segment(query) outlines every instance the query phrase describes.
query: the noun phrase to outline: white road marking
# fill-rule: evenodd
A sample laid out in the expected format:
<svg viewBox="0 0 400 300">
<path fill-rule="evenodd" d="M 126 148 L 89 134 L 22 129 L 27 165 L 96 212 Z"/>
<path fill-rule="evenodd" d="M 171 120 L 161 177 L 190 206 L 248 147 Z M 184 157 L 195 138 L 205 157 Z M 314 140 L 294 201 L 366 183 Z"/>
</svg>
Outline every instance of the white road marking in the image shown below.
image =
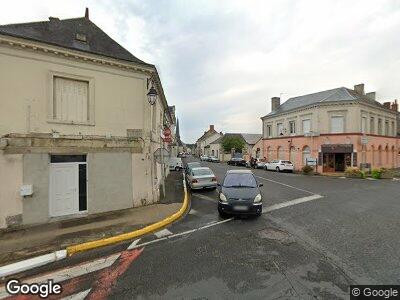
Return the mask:
<svg viewBox="0 0 400 300">
<path fill-rule="evenodd" d="M 198 231 L 211 227 L 228 222 L 233 220 L 235 218 L 231 217 L 233 218 L 226 219 L 221 221 L 209 223 L 205 225 L 198 228 L 193 229 L 189 230 L 179 233 L 164 237 L 151 241 L 136 245 L 134 248 L 137 248 L 145 246 L 151 244 L 158 243 L 158 242 L 177 237 L 185 235 Z"/>
<path fill-rule="evenodd" d="M 280 182 L 270 179 L 264 177 L 258 176 L 255 175 L 255 177 L 268 181 L 278 184 L 294 189 L 298 190 L 311 194 L 315 195 L 315 193 L 311 192 L 310 191 L 295 187 L 284 183 Z"/>
<path fill-rule="evenodd" d="M 215 203 L 216 201 L 217 203 L 217 197 L 213 198 L 202 194 L 194 193 L 192 195 L 204 200 L 210 201 Z"/>
<path fill-rule="evenodd" d="M 189 211 L 189 214 L 193 215 L 197 215 L 198 213 L 196 210 L 192 209 Z"/>
<path fill-rule="evenodd" d="M 172 232 L 167 229 L 162 229 L 162 230 L 155 232 L 154 235 L 155 235 L 159 238 L 161 238 L 167 236 L 172 235 Z"/>
<path fill-rule="evenodd" d="M 81 300 L 85 299 L 87 295 L 88 295 L 91 290 L 92 289 L 87 289 L 89 290 L 86 290 L 76 294 L 68 296 L 69 297 L 62 298 L 62 300 Z"/>
<path fill-rule="evenodd" d="M 315 194 L 310 196 L 299 198 L 289 201 L 277 204 L 263 208 L 263 213 L 274 211 L 279 209 L 295 205 L 306 202 L 323 198 L 323 196 Z"/>
<path fill-rule="evenodd" d="M 130 245 L 127 249 L 127 250 L 131 250 L 132 248 L 133 247 L 137 245 L 139 243 L 140 239 L 139 237 L 138 239 L 137 239 L 130 244 Z"/>
</svg>

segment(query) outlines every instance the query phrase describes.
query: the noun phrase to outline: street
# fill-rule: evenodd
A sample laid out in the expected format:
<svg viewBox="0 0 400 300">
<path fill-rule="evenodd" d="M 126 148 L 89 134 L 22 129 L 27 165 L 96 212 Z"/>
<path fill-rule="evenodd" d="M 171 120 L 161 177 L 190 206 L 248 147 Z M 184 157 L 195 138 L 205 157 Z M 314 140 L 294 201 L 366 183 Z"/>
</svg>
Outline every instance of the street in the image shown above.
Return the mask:
<svg viewBox="0 0 400 300">
<path fill-rule="evenodd" d="M 71 277 L 75 286 L 68 289 L 64 296 L 84 291 L 81 298 L 99 288 L 104 298 L 117 299 L 194 299 L 198 298 L 211 299 L 253 298 L 260 299 L 290 298 L 297 299 L 347 299 L 350 284 L 385 284 L 396 283 L 400 276 L 399 242 L 396 237 L 400 228 L 398 195 L 400 190 L 399 182 L 392 181 L 380 181 L 323 177 L 253 170 L 258 181 L 263 184 L 263 215 L 258 218 L 249 217 L 220 219 L 217 210 L 217 194 L 215 190 L 197 191 L 191 194 L 191 209 L 185 218 L 160 231 L 133 242 L 130 247 L 135 255 L 123 271 L 118 265 L 116 274 L 112 279 L 113 268 L 105 272 L 109 282 L 98 288 L 98 278 L 106 278 L 89 267 L 77 275 L 70 271 L 60 281 L 62 286 L 71 287 Z M 82 270 L 91 259 L 118 255 L 129 243 L 122 244 L 97 250 L 95 254 L 77 256 L 58 264 L 54 264 L 42 269 L 40 273 L 51 272 L 81 263 Z M 209 166 L 221 181 L 227 169 L 236 168 L 223 163 L 201 163 L 205 166 Z M 99 298 L 98 291 L 95 298 Z"/>
</svg>

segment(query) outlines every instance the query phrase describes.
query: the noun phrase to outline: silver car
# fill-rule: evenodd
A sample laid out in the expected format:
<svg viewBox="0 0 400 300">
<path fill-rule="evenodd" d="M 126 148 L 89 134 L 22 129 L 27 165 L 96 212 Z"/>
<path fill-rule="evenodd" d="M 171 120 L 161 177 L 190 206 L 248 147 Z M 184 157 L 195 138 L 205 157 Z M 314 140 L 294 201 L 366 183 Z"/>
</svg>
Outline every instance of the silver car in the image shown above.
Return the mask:
<svg viewBox="0 0 400 300">
<path fill-rule="evenodd" d="M 191 171 L 187 174 L 187 181 L 190 189 L 194 190 L 195 189 L 201 189 L 208 188 L 215 189 L 217 186 L 217 179 L 211 169 L 207 167 L 201 167 L 197 168 L 193 168 L 189 170 Z"/>
</svg>

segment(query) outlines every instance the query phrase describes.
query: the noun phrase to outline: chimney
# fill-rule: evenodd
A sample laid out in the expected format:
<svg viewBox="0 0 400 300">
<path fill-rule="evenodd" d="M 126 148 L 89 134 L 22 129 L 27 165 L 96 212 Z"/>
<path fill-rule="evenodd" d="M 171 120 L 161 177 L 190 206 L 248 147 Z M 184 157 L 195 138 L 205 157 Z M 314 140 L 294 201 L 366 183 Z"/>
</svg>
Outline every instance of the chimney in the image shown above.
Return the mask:
<svg viewBox="0 0 400 300">
<path fill-rule="evenodd" d="M 362 95 L 366 94 L 364 92 L 364 84 L 362 83 L 360 84 L 354 85 L 354 91 L 359 94 Z"/>
<path fill-rule="evenodd" d="M 384 102 L 383 105 L 385 108 L 390 109 L 391 107 L 391 102 Z"/>
<path fill-rule="evenodd" d="M 391 106 L 391 109 L 397 112 L 398 112 L 398 105 L 397 100 L 394 100 L 394 101 Z"/>
<path fill-rule="evenodd" d="M 278 109 L 280 105 L 280 97 L 272 97 L 271 100 L 271 111 L 274 111 Z"/>
<path fill-rule="evenodd" d="M 214 125 L 210 125 L 209 131 L 214 131 L 215 129 L 214 130 Z"/>
<path fill-rule="evenodd" d="M 89 20 L 89 8 L 86 7 L 85 12 L 85 19 Z"/>
<path fill-rule="evenodd" d="M 376 92 L 368 92 L 370 93 L 366 93 L 366 97 L 370 99 L 371 100 L 376 100 Z"/>
</svg>

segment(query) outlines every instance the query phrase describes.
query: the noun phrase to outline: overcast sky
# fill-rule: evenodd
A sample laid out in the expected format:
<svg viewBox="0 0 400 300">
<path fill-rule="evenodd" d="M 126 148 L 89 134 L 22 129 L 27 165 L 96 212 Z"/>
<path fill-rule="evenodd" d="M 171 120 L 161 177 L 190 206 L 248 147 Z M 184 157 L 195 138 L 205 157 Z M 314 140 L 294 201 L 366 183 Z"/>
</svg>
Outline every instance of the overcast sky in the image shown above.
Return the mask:
<svg viewBox="0 0 400 300">
<path fill-rule="evenodd" d="M 62 18 L 83 17 L 85 7 L 89 7 L 91 20 L 138 58 L 157 66 L 169 104 L 176 105 L 181 128 L 183 142 L 192 143 L 213 123 L 217 131 L 234 132 L 261 133 L 261 117 L 270 111 L 270 97 L 281 95 L 283 101 L 291 97 L 343 86 L 352 88 L 354 84 L 365 83 L 366 91 L 377 91 L 378 101 L 392 100 L 400 96 L 400 1 L 284 1 L 237 1 L 229 0 L 201 1 L 143 0 L 135 1 L 113 0 L 79 1 L 3 1 L 0 13 L 0 24 L 45 20 L 50 16 Z"/>
</svg>

